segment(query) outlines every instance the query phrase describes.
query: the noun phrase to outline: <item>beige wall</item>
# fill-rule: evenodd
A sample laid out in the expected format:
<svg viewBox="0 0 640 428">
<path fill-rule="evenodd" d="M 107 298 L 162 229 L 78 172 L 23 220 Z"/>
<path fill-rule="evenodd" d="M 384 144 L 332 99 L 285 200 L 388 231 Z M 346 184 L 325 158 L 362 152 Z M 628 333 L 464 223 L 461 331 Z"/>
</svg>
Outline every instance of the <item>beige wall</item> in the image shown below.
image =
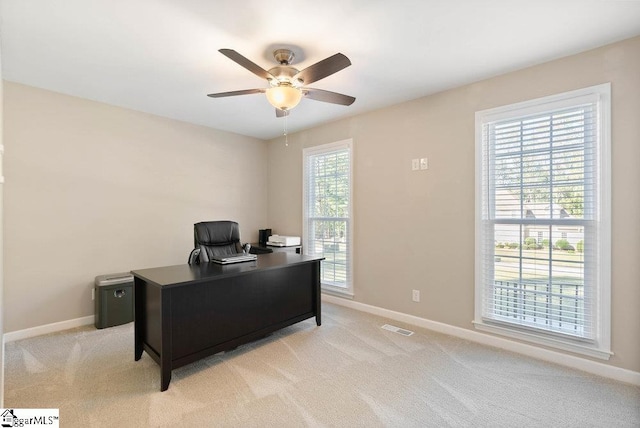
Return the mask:
<svg viewBox="0 0 640 428">
<path fill-rule="evenodd" d="M 5 268 L 5 329 L 9 332 L 94 314 L 91 290 L 95 276 L 157 266 L 185 263 L 193 244 L 193 223 L 205 220 L 229 219 L 239 221 L 242 241 L 257 241 L 257 230 L 266 226 L 266 143 L 260 140 L 145 114 L 13 83 L 5 82 Z"/>
<path fill-rule="evenodd" d="M 474 117 L 476 111 L 607 82 L 612 82 L 612 348 L 615 353 L 609 364 L 640 372 L 640 235 L 638 223 L 640 216 L 640 169 L 637 164 L 640 160 L 640 37 L 380 110 L 289 135 L 289 146 L 285 147 L 281 138 L 269 141 L 268 158 L 269 177 L 268 223 L 275 231 L 285 234 L 302 234 L 302 204 L 301 200 L 302 148 L 352 138 L 354 142 L 354 264 L 356 301 L 470 329 L 474 313 Z M 411 172 L 411 158 L 429 157 L 429 170 Z M 411 289 L 421 289 L 421 303 L 411 302 Z"/>
</svg>

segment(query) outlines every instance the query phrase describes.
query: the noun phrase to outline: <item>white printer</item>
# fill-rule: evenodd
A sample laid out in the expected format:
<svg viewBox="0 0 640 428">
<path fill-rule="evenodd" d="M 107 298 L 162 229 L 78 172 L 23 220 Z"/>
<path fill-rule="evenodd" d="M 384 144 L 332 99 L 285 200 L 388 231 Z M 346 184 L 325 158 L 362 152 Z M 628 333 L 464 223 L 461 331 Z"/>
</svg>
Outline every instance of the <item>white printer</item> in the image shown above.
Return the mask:
<svg viewBox="0 0 640 428">
<path fill-rule="evenodd" d="M 296 236 L 271 235 L 268 239 L 267 245 L 272 246 L 282 247 L 291 246 L 297 246 L 301 245 L 301 238 Z"/>
</svg>

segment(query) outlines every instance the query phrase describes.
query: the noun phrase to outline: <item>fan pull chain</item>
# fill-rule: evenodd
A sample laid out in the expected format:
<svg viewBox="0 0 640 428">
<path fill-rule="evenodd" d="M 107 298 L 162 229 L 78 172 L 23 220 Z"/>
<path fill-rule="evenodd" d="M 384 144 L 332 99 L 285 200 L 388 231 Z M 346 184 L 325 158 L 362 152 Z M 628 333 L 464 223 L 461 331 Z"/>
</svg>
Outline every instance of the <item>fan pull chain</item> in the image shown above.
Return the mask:
<svg viewBox="0 0 640 428">
<path fill-rule="evenodd" d="M 286 114 L 284 117 L 284 132 L 285 142 L 285 146 L 288 147 L 288 139 L 287 124 L 288 114 Z M 285 112 L 287 113 L 289 112 Z"/>
</svg>

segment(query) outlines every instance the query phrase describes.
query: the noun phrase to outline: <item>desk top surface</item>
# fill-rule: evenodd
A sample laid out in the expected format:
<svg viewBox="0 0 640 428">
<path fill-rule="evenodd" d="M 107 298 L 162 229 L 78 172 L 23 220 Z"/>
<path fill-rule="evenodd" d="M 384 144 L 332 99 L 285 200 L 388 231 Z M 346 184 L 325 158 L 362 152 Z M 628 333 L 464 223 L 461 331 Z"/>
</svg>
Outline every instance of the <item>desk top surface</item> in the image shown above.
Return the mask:
<svg viewBox="0 0 640 428">
<path fill-rule="evenodd" d="M 257 260 L 224 265 L 213 263 L 207 263 L 196 265 L 187 264 L 136 270 L 131 271 L 134 277 L 142 279 L 150 283 L 163 287 L 177 286 L 186 283 L 194 283 L 211 279 L 242 275 L 261 270 L 275 269 L 298 264 L 310 263 L 323 260 L 323 257 L 309 256 L 286 252 L 273 252 L 275 253 L 261 254 L 257 255 Z"/>
</svg>

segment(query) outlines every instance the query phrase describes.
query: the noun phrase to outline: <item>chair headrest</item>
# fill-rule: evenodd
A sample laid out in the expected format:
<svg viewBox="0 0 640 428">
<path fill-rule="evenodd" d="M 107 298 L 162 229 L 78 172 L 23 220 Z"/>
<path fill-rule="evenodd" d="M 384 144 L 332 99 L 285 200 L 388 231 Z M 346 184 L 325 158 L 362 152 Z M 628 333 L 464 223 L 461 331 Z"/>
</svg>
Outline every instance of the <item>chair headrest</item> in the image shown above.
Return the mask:
<svg viewBox="0 0 640 428">
<path fill-rule="evenodd" d="M 207 222 L 202 222 L 194 224 L 194 236 L 197 244 L 208 246 L 229 245 L 227 244 L 240 242 L 239 226 L 237 222 L 231 221 L 211 221 Z"/>
</svg>

